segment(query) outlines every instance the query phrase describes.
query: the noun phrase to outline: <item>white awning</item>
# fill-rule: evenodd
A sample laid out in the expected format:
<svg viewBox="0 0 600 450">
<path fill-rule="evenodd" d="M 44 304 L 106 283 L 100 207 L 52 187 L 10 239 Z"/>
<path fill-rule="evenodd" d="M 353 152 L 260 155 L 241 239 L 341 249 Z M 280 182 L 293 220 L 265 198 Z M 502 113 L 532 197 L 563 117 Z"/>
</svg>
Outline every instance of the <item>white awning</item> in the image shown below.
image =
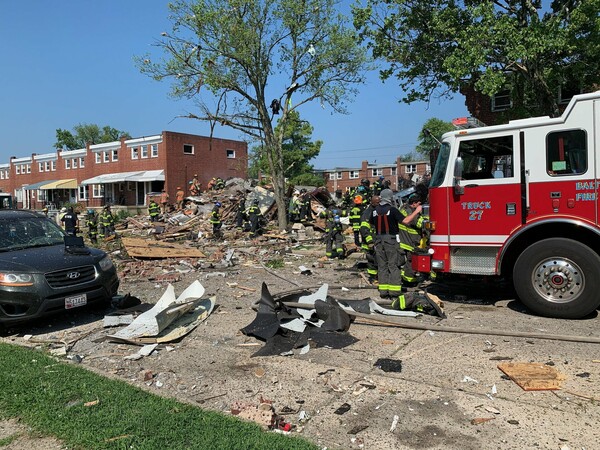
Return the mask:
<svg viewBox="0 0 600 450">
<path fill-rule="evenodd" d="M 152 170 L 148 171 L 126 172 L 100 175 L 89 179 L 84 180 L 80 183 L 81 185 L 104 184 L 116 183 L 128 181 L 136 182 L 155 181 L 165 181 L 164 170 Z"/>
<path fill-rule="evenodd" d="M 151 170 L 149 171 L 141 172 L 140 174 L 132 176 L 127 178 L 127 181 L 145 182 L 150 181 L 164 181 L 165 179 L 164 170 Z"/>
</svg>

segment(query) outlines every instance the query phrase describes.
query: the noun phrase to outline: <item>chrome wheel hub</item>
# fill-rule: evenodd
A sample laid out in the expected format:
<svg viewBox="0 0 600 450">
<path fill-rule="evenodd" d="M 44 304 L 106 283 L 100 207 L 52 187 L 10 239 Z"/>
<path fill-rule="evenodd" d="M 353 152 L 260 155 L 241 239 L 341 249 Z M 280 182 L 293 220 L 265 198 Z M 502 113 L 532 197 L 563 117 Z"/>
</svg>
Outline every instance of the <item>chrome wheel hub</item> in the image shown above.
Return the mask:
<svg viewBox="0 0 600 450">
<path fill-rule="evenodd" d="M 562 258 L 553 258 L 541 262 L 535 269 L 532 275 L 533 286 L 537 293 L 544 298 L 549 301 L 557 303 L 563 303 L 572 301 L 580 295 L 584 286 L 584 275 L 581 269 L 572 261 Z"/>
</svg>

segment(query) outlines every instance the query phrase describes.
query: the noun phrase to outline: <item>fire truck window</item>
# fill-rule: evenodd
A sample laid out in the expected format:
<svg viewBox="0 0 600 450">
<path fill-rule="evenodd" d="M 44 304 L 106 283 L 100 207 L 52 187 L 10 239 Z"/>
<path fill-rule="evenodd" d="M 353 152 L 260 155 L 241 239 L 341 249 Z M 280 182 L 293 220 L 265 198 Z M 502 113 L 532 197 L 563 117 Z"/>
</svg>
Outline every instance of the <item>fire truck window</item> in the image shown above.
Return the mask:
<svg viewBox="0 0 600 450">
<path fill-rule="evenodd" d="M 470 180 L 498 178 L 508 178 L 513 176 L 513 135 L 490 138 L 460 141 L 459 156 L 462 157 L 464 166 L 463 179 Z"/>
<path fill-rule="evenodd" d="M 577 174 L 581 174 L 587 172 L 587 138 L 584 130 L 569 130 L 564 131 L 549 133 L 547 137 L 547 173 L 552 176 L 560 176 Z"/>
</svg>

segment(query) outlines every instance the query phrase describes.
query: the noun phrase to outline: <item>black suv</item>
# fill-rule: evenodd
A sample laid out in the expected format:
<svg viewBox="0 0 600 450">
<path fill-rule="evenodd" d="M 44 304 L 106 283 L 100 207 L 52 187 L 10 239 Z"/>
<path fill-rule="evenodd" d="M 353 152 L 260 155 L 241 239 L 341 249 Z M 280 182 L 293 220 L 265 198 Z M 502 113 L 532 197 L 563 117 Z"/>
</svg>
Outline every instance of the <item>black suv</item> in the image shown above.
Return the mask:
<svg viewBox="0 0 600 450">
<path fill-rule="evenodd" d="M 108 303 L 117 292 L 119 283 L 115 268 L 109 256 L 99 249 L 84 247 L 82 238 L 67 236 L 57 224 L 43 215 L 32 211 L 22 210 L 0 210 L 0 325 L 30 320 L 50 313 L 67 310 L 89 304 L 104 302 Z"/>
</svg>

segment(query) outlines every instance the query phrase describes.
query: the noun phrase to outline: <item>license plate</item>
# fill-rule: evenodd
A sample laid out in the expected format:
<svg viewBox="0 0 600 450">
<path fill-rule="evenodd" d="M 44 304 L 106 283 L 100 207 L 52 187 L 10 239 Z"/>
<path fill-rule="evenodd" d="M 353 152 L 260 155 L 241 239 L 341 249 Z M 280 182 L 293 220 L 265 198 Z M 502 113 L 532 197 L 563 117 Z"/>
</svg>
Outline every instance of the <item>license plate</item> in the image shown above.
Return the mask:
<svg viewBox="0 0 600 450">
<path fill-rule="evenodd" d="M 86 294 L 82 294 L 80 295 L 68 297 L 65 298 L 65 309 L 69 309 L 85 305 L 87 304 L 87 296 Z"/>
</svg>

